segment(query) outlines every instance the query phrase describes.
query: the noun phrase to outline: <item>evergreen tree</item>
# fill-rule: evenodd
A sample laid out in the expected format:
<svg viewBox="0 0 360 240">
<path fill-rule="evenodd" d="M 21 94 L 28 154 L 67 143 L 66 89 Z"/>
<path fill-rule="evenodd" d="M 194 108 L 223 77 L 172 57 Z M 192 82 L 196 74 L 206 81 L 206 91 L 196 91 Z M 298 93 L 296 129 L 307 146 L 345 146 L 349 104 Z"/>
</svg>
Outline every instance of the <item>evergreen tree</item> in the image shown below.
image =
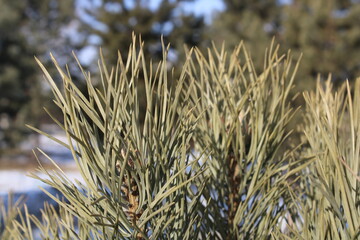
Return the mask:
<svg viewBox="0 0 360 240">
<path fill-rule="evenodd" d="M 196 16 L 192 14 L 185 14 L 180 8 L 181 2 L 190 2 L 194 0 L 178 0 L 174 1 L 166 0 L 162 0 L 155 6 L 151 4 L 151 1 L 138 0 L 134 1 L 118 0 L 102 0 L 98 6 L 96 1 L 90 0 L 85 7 L 85 13 L 81 20 L 86 24 L 83 34 L 89 36 L 89 40 L 95 36 L 100 38 L 99 44 L 102 48 L 102 52 L 109 66 L 116 65 L 118 58 L 117 51 L 121 51 L 122 60 L 126 61 L 128 53 L 128 47 L 132 42 L 132 34 L 140 35 L 142 40 L 147 43 L 143 50 L 147 60 L 152 59 L 154 63 L 163 59 L 163 47 L 160 39 L 164 40 L 165 45 L 171 42 L 169 52 L 168 67 L 172 68 L 177 64 L 184 61 L 185 55 L 183 49 L 184 45 L 191 46 L 198 46 L 202 41 L 205 24 L 202 16 Z M 139 83 L 138 89 L 140 93 L 139 98 L 142 117 L 140 118 L 142 122 L 145 116 L 146 106 L 144 78 Z M 181 72 L 176 72 L 179 68 L 176 68 L 174 73 L 177 77 Z"/>
<path fill-rule="evenodd" d="M 280 1 L 275 0 L 269 1 L 258 0 L 250 1 L 222 0 L 226 7 L 215 19 L 213 24 L 210 28 L 210 32 L 217 43 L 225 42 L 229 49 L 244 39 L 251 54 L 258 61 L 254 62 L 257 70 L 262 69 L 263 61 L 261 54 L 273 36 L 281 45 L 283 52 L 290 48 L 296 57 L 303 53 L 303 59 L 299 71 L 296 84 L 299 89 L 307 89 L 315 87 L 315 79 L 319 73 L 325 77 L 331 72 L 334 81 L 338 83 L 345 79 L 353 80 L 360 75 L 360 66 L 358 56 L 360 44 L 360 5 L 358 0 L 324 0 L 314 1 L 306 0 Z"/>
<path fill-rule="evenodd" d="M 34 55 L 38 56 L 49 50 L 56 51 L 63 42 L 60 41 L 61 28 L 59 28 L 69 22 L 73 13 L 73 9 L 71 1 L 62 1 L 48 0 L 44 1 L 36 0 L 18 1 L 0 0 L 0 110 L 0 146 L 5 147 L 14 147 L 20 140 L 26 129 L 23 123 L 30 123 L 34 124 L 39 116 L 41 111 L 39 107 L 42 93 L 40 83 L 38 82 L 37 67 L 34 60 Z"/>
<path fill-rule="evenodd" d="M 97 36 L 101 38 L 100 45 L 102 46 L 106 59 L 113 64 L 116 64 L 117 55 L 116 52 L 120 49 L 123 57 L 127 56 L 127 48 L 131 43 L 131 33 L 140 34 L 142 38 L 147 44 L 144 53 L 155 61 L 162 58 L 162 52 L 160 40 L 162 35 L 165 43 L 172 42 L 171 50 L 182 48 L 184 44 L 191 46 L 198 46 L 202 40 L 204 25 L 203 17 L 190 14 L 185 14 L 180 10 L 179 5 L 187 0 L 178 0 L 174 1 L 164 0 L 160 1 L 157 6 L 153 6 L 150 1 L 146 1 L 138 0 L 134 1 L 116 0 L 103 0 L 100 5 L 96 5 L 96 1 L 89 1 L 85 11 L 87 16 L 83 22 L 88 26 L 84 29 L 90 37 Z M 175 51 L 173 55 L 173 62 L 175 62 L 181 57 L 177 54 L 183 51 Z M 91 21 L 87 20 L 90 16 Z"/>
<path fill-rule="evenodd" d="M 325 0 L 317 1 L 295 0 L 285 8 L 283 19 L 283 24 L 282 42 L 284 47 L 292 49 L 297 54 L 303 53 L 304 57 L 300 69 L 298 78 L 302 80 L 298 84 L 303 88 L 308 88 L 316 85 L 314 80 L 318 73 L 326 77 L 331 72 L 335 82 L 343 81 L 344 79 L 355 80 L 356 76 L 360 76 L 360 67 L 358 53 L 360 50 L 360 8 L 359 1 L 341 0 Z"/>
<path fill-rule="evenodd" d="M 223 0 L 226 9 L 215 17 L 213 24 L 210 28 L 210 34 L 215 43 L 220 44 L 225 43 L 228 49 L 231 49 L 238 45 L 241 40 L 244 40 L 251 54 L 256 61 L 254 63 L 258 70 L 263 67 L 263 53 L 269 42 L 271 41 L 272 37 L 277 35 L 280 21 L 280 13 L 281 8 L 276 0 L 262 1 L 264 0 L 247 0 L 243 1 L 231 0 Z"/>
</svg>

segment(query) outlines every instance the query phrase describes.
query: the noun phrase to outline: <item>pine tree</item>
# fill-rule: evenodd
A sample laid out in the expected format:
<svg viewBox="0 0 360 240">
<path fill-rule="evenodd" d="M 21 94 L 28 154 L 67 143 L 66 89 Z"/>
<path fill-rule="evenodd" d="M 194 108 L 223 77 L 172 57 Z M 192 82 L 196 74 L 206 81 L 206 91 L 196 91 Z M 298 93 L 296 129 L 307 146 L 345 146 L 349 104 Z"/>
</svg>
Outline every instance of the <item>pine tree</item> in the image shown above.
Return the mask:
<svg viewBox="0 0 360 240">
<path fill-rule="evenodd" d="M 150 1 L 137 0 L 132 2 L 121 0 L 105 0 L 97 7 L 94 0 L 86 9 L 87 17 L 91 17 L 93 21 L 82 20 L 87 26 L 84 30 L 90 37 L 97 36 L 101 39 L 100 45 L 102 46 L 105 58 L 115 66 L 117 57 L 114 53 L 121 49 L 122 56 L 127 56 L 127 48 L 131 43 L 131 33 L 140 34 L 142 38 L 147 44 L 144 50 L 146 56 L 156 61 L 162 58 L 162 51 L 160 41 L 162 35 L 165 43 L 171 42 L 173 53 L 173 63 L 179 59 L 178 53 L 183 51 L 176 51 L 176 49 L 182 49 L 183 45 L 196 46 L 201 43 L 204 26 L 203 17 L 190 14 L 184 14 L 179 8 L 179 4 L 186 1 L 182 0 L 171 1 L 167 0 L 160 1 L 157 6 L 152 6 Z"/>
<path fill-rule="evenodd" d="M 42 95 L 37 68 L 33 57 L 35 55 L 39 56 L 46 51 L 52 50 L 56 52 L 60 47 L 60 26 L 64 25 L 69 22 L 73 13 L 73 7 L 70 7 L 72 1 L 54 1 L 50 0 L 42 1 L 38 0 L 30 1 L 18 1 L 0 0 L 0 41 L 0 118 L 1 126 L 0 146 L 15 147 L 26 130 L 24 123 L 34 123 L 35 119 L 39 117 L 41 110 L 39 107 Z"/>
<path fill-rule="evenodd" d="M 82 19 L 86 26 L 83 30 L 83 34 L 88 35 L 90 39 L 95 36 L 100 38 L 99 46 L 101 46 L 104 57 L 109 66 L 115 66 L 118 60 L 117 51 L 120 51 L 123 60 L 125 63 L 128 53 L 128 47 L 132 42 L 132 34 L 134 33 L 141 36 L 142 41 L 147 42 L 143 50 L 147 60 L 151 59 L 153 63 L 157 62 L 163 58 L 162 44 L 160 40 L 163 39 L 165 44 L 172 43 L 169 47 L 169 52 L 168 67 L 171 69 L 177 64 L 184 61 L 185 57 L 183 49 L 184 45 L 192 47 L 200 45 L 202 41 L 205 26 L 203 17 L 185 13 L 181 11 L 180 4 L 187 0 L 178 0 L 174 1 L 164 0 L 159 1 L 157 6 L 151 5 L 151 1 L 138 0 L 133 2 L 122 0 L 104 0 L 97 6 L 95 1 L 85 7 L 86 17 Z M 141 112 L 143 116 L 142 121 L 146 110 L 145 87 L 144 80 L 140 80 L 138 89 L 141 94 L 139 94 Z M 179 68 L 174 68 L 175 72 L 171 73 L 178 76 L 181 72 L 176 72 Z M 89 17 L 93 20 L 88 21 Z"/>
<path fill-rule="evenodd" d="M 315 79 L 319 73 L 326 78 L 331 71 L 333 81 L 339 84 L 345 79 L 352 81 L 360 74 L 360 68 L 358 55 L 360 44 L 360 6 L 359 1 L 343 0 L 322 0 L 318 1 L 302 0 L 295 0 L 287 2 L 275 1 L 246 1 L 222 0 L 227 8 L 216 17 L 209 31 L 217 43 L 225 42 L 228 49 L 237 44 L 240 40 L 244 40 L 249 49 L 251 54 L 257 60 L 254 64 L 258 70 L 262 68 L 263 62 L 261 55 L 267 43 L 273 37 L 281 44 L 283 53 L 289 49 L 298 57 L 303 53 L 303 58 L 297 78 L 296 85 L 298 89 L 309 89 L 315 87 Z"/>
<path fill-rule="evenodd" d="M 319 73 L 325 77 L 331 72 L 333 77 L 333 81 L 338 82 L 345 79 L 354 80 L 360 73 L 360 68 L 358 56 L 360 45 L 360 10 L 360 6 L 357 1 L 337 0 L 306 1 L 302 0 L 298 0 L 285 7 L 283 23 L 282 43 L 284 47 L 289 48 L 296 54 L 303 52 L 304 57 L 298 78 L 302 79 L 298 84 L 303 88 L 308 88 L 307 85 L 314 86 L 315 82 L 314 80 Z"/>
<path fill-rule="evenodd" d="M 225 5 L 225 10 L 219 14 L 214 20 L 213 24 L 210 28 L 210 34 L 215 43 L 220 44 L 225 43 L 228 49 L 231 49 L 238 45 L 241 40 L 244 40 L 251 54 L 256 61 L 254 63 L 258 71 L 263 68 L 263 53 L 266 47 L 273 37 L 277 35 L 279 26 L 280 16 L 279 12 L 280 8 L 277 0 L 266 1 L 258 0 L 253 1 L 253 0 L 240 1 L 234 0 L 222 0 Z"/>
</svg>

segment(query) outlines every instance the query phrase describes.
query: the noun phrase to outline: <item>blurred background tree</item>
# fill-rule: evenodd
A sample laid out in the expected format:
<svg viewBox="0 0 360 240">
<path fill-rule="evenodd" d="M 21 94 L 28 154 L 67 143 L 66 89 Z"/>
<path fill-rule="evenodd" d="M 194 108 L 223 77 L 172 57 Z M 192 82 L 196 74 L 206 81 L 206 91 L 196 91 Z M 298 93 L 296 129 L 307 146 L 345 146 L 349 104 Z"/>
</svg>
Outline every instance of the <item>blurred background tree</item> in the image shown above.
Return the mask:
<svg viewBox="0 0 360 240">
<path fill-rule="evenodd" d="M 244 40 L 254 60 L 257 69 L 262 68 L 265 48 L 268 47 L 273 37 L 279 34 L 281 11 L 282 7 L 277 0 L 270 0 L 266 1 L 262 0 L 247 0 L 243 1 L 233 0 L 222 0 L 225 6 L 225 10 L 217 15 L 214 19 L 213 24 L 209 28 L 209 34 L 211 38 L 218 46 L 224 42 L 228 49 L 232 49 L 239 44 L 240 40 Z"/>
<path fill-rule="evenodd" d="M 0 145 L 1 149 L 16 147 L 24 135 L 28 131 L 25 127 L 24 123 L 29 123 L 38 126 L 42 112 L 43 101 L 42 97 L 44 92 L 41 85 L 41 75 L 38 74 L 38 68 L 34 61 L 34 55 L 40 56 L 51 51 L 57 52 L 65 46 L 72 48 L 73 46 L 67 44 L 64 35 L 65 28 L 72 18 L 74 12 L 72 2 L 67 0 L 63 1 L 51 0 L 40 1 L 40 0 L 15 1 L 7 0 L 0 0 Z"/>
<path fill-rule="evenodd" d="M 89 0 L 84 9 L 84 14 L 81 18 L 84 24 L 83 31 L 89 40 L 97 38 L 97 46 L 101 46 L 107 60 L 112 64 L 116 64 L 117 56 L 117 51 L 121 49 L 122 58 L 126 58 L 128 49 L 126 48 L 132 43 L 131 35 L 133 31 L 137 35 L 141 34 L 141 38 L 146 43 L 144 51 L 145 55 L 156 61 L 162 58 L 162 48 L 160 40 L 162 35 L 166 44 L 171 42 L 172 58 L 174 64 L 178 59 L 178 55 L 184 44 L 191 46 L 198 46 L 202 43 L 205 24 L 202 16 L 197 16 L 193 14 L 182 11 L 179 5 L 183 2 L 195 2 L 192 0 L 178 0 L 174 1 L 166 0 L 155 1 L 139 0 L 130 1 L 122 0 L 109 0 L 97 1 Z"/>
<path fill-rule="evenodd" d="M 104 56 L 106 60 L 110 65 L 115 66 L 118 58 L 117 52 L 120 50 L 123 60 L 126 61 L 128 53 L 128 47 L 132 43 L 131 34 L 141 35 L 141 39 L 146 43 L 144 47 L 144 53 L 148 60 L 152 58 L 154 65 L 163 58 L 162 45 L 161 41 L 162 37 L 166 46 L 170 42 L 169 59 L 169 68 L 184 60 L 185 56 L 183 49 L 183 45 L 192 46 L 199 46 L 203 43 L 205 26 L 204 17 L 183 11 L 180 6 L 183 3 L 190 3 L 194 0 L 174 0 L 176 1 L 164 0 L 157 1 L 139 0 L 130 1 L 122 0 L 106 0 L 100 1 L 89 0 L 83 9 L 83 13 L 80 17 L 83 24 L 82 31 L 87 38 L 88 43 L 94 42 L 94 46 L 97 48 L 101 47 Z M 144 118 L 146 110 L 145 87 L 142 81 L 138 85 L 140 101 L 140 113 Z"/>
<path fill-rule="evenodd" d="M 332 73 L 333 81 L 338 84 L 347 79 L 351 81 L 360 75 L 359 49 L 360 45 L 360 0 L 321 0 L 317 1 L 305 0 L 250 0 L 246 1 L 224 0 L 225 10 L 216 16 L 213 23 L 209 28 L 213 40 L 218 44 L 224 41 L 229 48 L 233 48 L 240 40 L 244 40 L 250 51 L 257 69 L 262 68 L 263 62 L 261 55 L 273 37 L 279 43 L 284 51 L 291 49 L 296 59 L 302 52 L 304 56 L 299 71 L 296 84 L 298 90 L 314 89 L 316 76 L 320 74 L 326 78 L 328 74 Z"/>
<path fill-rule="evenodd" d="M 80 0 L 76 1 L 64 0 L 28 0 L 20 1 L 0 0 L 0 147 L 14 146 L 19 142 L 25 130 L 23 122 L 40 124 L 43 112 L 39 106 L 44 104 L 40 93 L 45 93 L 33 59 L 34 55 L 39 56 L 43 62 L 49 60 L 48 53 L 53 52 L 62 65 L 72 60 L 64 56 L 69 56 L 71 50 L 75 50 L 83 64 L 92 70 L 97 63 L 98 47 L 102 47 L 107 62 L 115 66 L 117 55 L 117 50 L 121 50 L 123 57 L 127 54 L 127 48 L 131 42 L 131 33 L 140 34 L 145 42 L 145 54 L 155 61 L 160 60 L 161 48 L 160 38 L 163 34 L 165 43 L 171 43 L 169 58 L 170 67 L 181 62 L 184 58 L 183 45 L 196 46 L 203 48 L 208 47 L 212 40 L 218 46 L 224 42 L 227 49 L 231 49 L 244 39 L 257 70 L 263 68 L 263 52 L 274 36 L 276 41 L 281 44 L 281 50 L 292 49 L 295 60 L 301 53 L 305 53 L 296 80 L 297 90 L 313 89 L 318 72 L 325 77 L 331 72 L 333 81 L 339 83 L 347 78 L 351 81 L 360 75 L 359 49 L 360 45 L 360 0 L 321 0 L 317 1 L 303 0 L 210 0 Z M 218 13 L 211 15 L 207 21 L 193 6 L 201 3 L 202 8 L 206 8 L 215 1 L 224 7 L 214 10 Z"/>
<path fill-rule="evenodd" d="M 301 90 L 309 89 L 314 87 L 316 83 L 315 79 L 318 73 L 325 77 L 331 72 L 333 80 L 337 85 L 348 79 L 353 82 L 360 73 L 360 1 L 356 0 L 321 0 L 317 1 L 303 0 L 294 0 L 289 4 L 284 6 L 284 12 L 282 22 L 282 29 L 280 41 L 284 49 L 290 48 L 297 55 L 303 52 L 303 60 L 298 75 L 299 80 L 297 84 Z"/>
</svg>

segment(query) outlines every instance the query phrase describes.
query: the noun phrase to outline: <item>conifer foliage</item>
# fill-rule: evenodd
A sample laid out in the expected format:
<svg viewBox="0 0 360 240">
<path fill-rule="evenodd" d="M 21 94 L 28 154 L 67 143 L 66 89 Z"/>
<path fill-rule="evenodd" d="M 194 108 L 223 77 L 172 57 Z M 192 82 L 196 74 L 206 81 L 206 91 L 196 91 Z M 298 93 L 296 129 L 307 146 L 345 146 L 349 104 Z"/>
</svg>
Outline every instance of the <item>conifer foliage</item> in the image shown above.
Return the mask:
<svg viewBox="0 0 360 240">
<path fill-rule="evenodd" d="M 30 128 L 69 148 L 85 182 L 71 182 L 53 160 L 39 149 L 55 166 L 55 171 L 50 171 L 39 165 L 39 172 L 46 174 L 47 178 L 32 175 L 61 192 L 64 198 L 49 194 L 59 205 L 60 210 L 45 204 L 41 220 L 29 215 L 25 205 L 23 214 L 14 208 L 2 209 L 5 221 L 0 222 L 6 228 L 0 233 L 0 237 L 10 239 L 34 239 L 33 227 L 38 228 L 42 239 L 287 239 L 291 238 L 306 239 L 313 238 L 356 239 L 359 235 L 358 209 L 359 194 L 357 173 L 359 169 L 358 122 L 360 116 L 355 107 L 359 100 L 359 83 L 352 98 L 349 86 L 334 95 L 329 84 L 323 89 L 320 83 L 315 94 L 305 94 L 309 106 L 306 110 L 303 145 L 297 146 L 288 145 L 291 134 L 288 125 L 294 113 L 289 96 L 299 63 L 294 65 L 290 54 L 278 55 L 278 48 L 272 44 L 265 53 L 263 71 L 257 72 L 242 42 L 231 53 L 214 47 L 208 50 L 206 55 L 196 48 L 190 49 L 178 76 L 168 68 L 167 57 L 169 47 L 162 42 L 162 60 L 154 64 L 146 60 L 143 42 L 134 36 L 127 56 L 118 55 L 117 65 L 110 69 L 102 55 L 99 62 L 100 82 L 95 88 L 90 73 L 83 71 L 88 91 L 83 94 L 74 83 L 69 72 L 52 59 L 63 82 L 61 90 L 42 63 L 37 60 L 54 94 L 54 102 L 63 114 L 63 119 L 52 118 L 66 133 L 68 141 L 63 142 L 35 128 Z M 146 104 L 145 119 L 140 118 L 138 80 L 144 80 Z M 349 131 L 350 139 L 343 141 L 342 127 Z"/>
</svg>

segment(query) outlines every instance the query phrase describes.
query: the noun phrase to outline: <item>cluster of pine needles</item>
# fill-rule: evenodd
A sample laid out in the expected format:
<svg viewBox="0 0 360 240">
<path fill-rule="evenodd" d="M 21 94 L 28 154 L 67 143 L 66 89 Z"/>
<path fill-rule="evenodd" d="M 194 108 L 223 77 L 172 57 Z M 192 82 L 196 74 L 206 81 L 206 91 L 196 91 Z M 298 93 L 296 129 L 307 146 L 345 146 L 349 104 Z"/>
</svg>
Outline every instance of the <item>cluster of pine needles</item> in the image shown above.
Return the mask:
<svg viewBox="0 0 360 240">
<path fill-rule="evenodd" d="M 168 47 L 164 46 L 162 62 L 147 61 L 142 49 L 143 43 L 135 37 L 126 57 L 119 54 L 117 65 L 109 68 L 102 56 L 98 63 L 98 78 L 94 79 L 78 63 L 87 87 L 86 92 L 80 90 L 72 79 L 68 67 L 63 68 L 52 58 L 62 82 L 58 85 L 41 62 L 37 60 L 54 94 L 54 102 L 63 114 L 63 119 L 57 119 L 47 110 L 48 114 L 67 136 L 67 142 L 63 142 L 38 129 L 31 128 L 64 146 L 71 152 L 84 182 L 72 182 L 52 159 L 39 149 L 35 153 L 41 154 L 54 164 L 55 170 L 48 170 L 40 164 L 38 172 L 32 175 L 62 193 L 62 198 L 43 190 L 58 203 L 58 208 L 45 204 L 40 218 L 29 214 L 27 207 L 18 202 L 11 206 L 0 205 L 0 239 L 34 240 L 37 234 L 42 239 L 276 239 L 358 239 L 360 235 L 359 173 L 360 163 L 360 78 L 351 89 L 348 83 L 335 90 L 330 81 L 318 81 L 316 91 L 302 94 L 307 104 L 301 110 L 292 108 L 294 80 L 300 60 L 293 60 L 290 53 L 282 55 L 273 43 L 266 52 L 263 69 L 260 73 L 256 71 L 250 56 L 242 42 L 231 52 L 213 47 L 204 53 L 195 48 L 186 50 L 186 62 L 173 68 L 167 59 Z M 300 113 L 302 119 L 295 130 L 290 127 L 296 113 Z M 294 135 L 301 139 L 295 142 Z"/>
</svg>

